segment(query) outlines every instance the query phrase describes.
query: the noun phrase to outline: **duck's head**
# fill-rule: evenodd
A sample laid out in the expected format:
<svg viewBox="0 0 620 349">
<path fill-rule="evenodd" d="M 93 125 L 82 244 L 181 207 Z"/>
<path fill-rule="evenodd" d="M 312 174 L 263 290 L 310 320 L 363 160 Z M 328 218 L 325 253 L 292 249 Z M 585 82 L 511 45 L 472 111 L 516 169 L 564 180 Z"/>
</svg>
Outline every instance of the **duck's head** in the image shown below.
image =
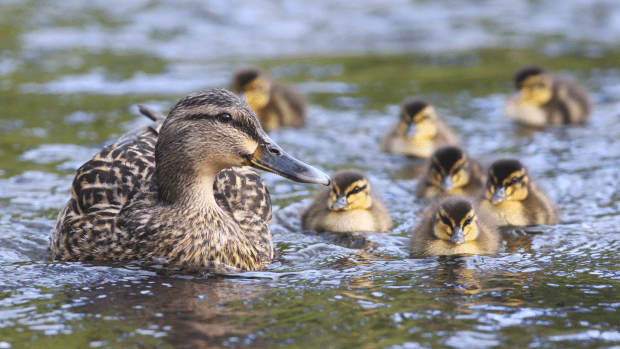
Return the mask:
<svg viewBox="0 0 620 349">
<path fill-rule="evenodd" d="M 466 153 L 458 147 L 452 146 L 446 146 L 435 151 L 430 160 L 428 171 L 428 177 L 432 185 L 444 193 L 448 193 L 455 189 L 465 186 L 469 182 L 470 176 L 470 165 Z"/>
<path fill-rule="evenodd" d="M 403 136 L 413 140 L 429 140 L 435 136 L 437 132 L 437 123 L 436 121 L 438 117 L 434 108 L 425 99 L 413 99 L 405 101 L 402 105 L 398 129 L 398 133 Z"/>
<path fill-rule="evenodd" d="M 160 130 L 155 150 L 157 181 L 161 199 L 170 202 L 175 201 L 178 195 L 211 181 L 210 186 L 217 173 L 223 169 L 234 166 L 249 166 L 275 173 L 292 180 L 305 183 L 330 184 L 330 179 L 326 174 L 288 155 L 263 131 L 254 112 L 233 93 L 220 89 L 213 89 L 191 94 L 180 100 L 171 110 Z"/>
<path fill-rule="evenodd" d="M 523 68 L 516 73 L 515 78 L 515 83 L 520 95 L 519 103 L 528 104 L 536 106 L 541 106 L 549 102 L 553 95 L 553 82 L 551 78 L 542 68 L 535 66 Z"/>
<path fill-rule="evenodd" d="M 496 160 L 490 167 L 488 171 L 488 178 L 484 195 L 485 199 L 492 204 L 498 204 L 504 201 L 519 201 L 524 200 L 528 196 L 530 180 L 526 169 L 520 161 L 512 159 Z"/>
<path fill-rule="evenodd" d="M 473 204 L 465 198 L 456 197 L 450 198 L 442 202 L 435 213 L 433 233 L 437 239 L 448 241 L 456 245 L 460 245 L 467 241 L 473 240 L 477 238 L 479 233 L 476 213 Z"/>
<path fill-rule="evenodd" d="M 258 110 L 265 107 L 269 102 L 270 99 L 271 83 L 258 69 L 249 68 L 240 70 L 234 73 L 232 80 L 232 90 L 242 98 L 243 98 L 253 110 Z"/>
<path fill-rule="evenodd" d="M 371 205 L 371 185 L 363 172 L 353 169 L 339 170 L 332 176 L 333 182 L 328 201 L 328 208 L 334 211 L 342 211 L 360 209 L 368 209 Z"/>
</svg>

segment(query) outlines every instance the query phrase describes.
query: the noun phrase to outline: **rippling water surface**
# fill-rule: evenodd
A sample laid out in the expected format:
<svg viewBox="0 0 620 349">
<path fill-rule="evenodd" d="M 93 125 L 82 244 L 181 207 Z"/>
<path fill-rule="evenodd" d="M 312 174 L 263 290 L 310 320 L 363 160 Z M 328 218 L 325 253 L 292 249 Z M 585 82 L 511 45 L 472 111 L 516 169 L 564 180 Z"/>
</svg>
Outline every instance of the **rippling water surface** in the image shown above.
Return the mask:
<svg viewBox="0 0 620 349">
<path fill-rule="evenodd" d="M 620 12 L 613 2 L 566 1 L 565 11 L 557 14 L 553 2 L 489 1 L 401 1 L 387 8 L 379 1 L 362 0 L 346 5 L 317 0 L 307 9 L 304 2 L 263 0 L 250 5 L 239 1 L 203 2 L 2 2 L 0 57 L 0 348 L 35 346 L 50 347 L 154 347 L 248 346 L 421 348 L 426 347 L 612 347 L 619 344 L 620 215 L 620 80 L 617 50 Z M 396 223 L 390 233 L 322 234 L 301 231 L 299 215 L 320 188 L 292 182 L 263 172 L 274 202 L 273 238 L 281 257 L 264 271 L 229 275 L 192 276 L 138 265 L 49 262 L 49 239 L 58 212 L 67 201 L 74 170 L 125 131 L 148 121 L 137 113 L 137 103 L 165 112 L 183 95 L 203 88 L 226 87 L 232 71 L 251 59 L 284 55 L 301 56 L 250 62 L 287 82 L 310 102 L 307 128 L 275 131 L 271 136 L 286 152 L 329 173 L 351 166 L 366 171 Z M 492 256 L 410 259 L 407 240 L 425 203 L 412 199 L 420 163 L 403 157 L 378 152 L 378 142 L 395 120 L 402 98 L 420 95 L 428 98 L 459 135 L 470 154 L 487 164 L 500 157 L 519 157 L 559 207 L 562 224 L 505 231 L 500 254 Z M 596 105 L 588 125 L 532 131 L 519 128 L 501 117 L 504 96 L 512 91 L 511 75 L 516 68 L 533 61 L 569 74 L 586 84 Z"/>
</svg>

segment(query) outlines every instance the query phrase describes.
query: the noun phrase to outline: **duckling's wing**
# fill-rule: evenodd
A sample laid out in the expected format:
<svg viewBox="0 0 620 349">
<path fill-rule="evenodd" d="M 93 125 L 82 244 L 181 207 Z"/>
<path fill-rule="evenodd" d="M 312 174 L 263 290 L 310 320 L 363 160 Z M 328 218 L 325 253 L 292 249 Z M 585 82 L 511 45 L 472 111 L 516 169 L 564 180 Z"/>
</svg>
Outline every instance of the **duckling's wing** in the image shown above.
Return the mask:
<svg viewBox="0 0 620 349">
<path fill-rule="evenodd" d="M 282 85 L 276 83 L 273 87 L 272 92 L 272 100 L 275 107 L 280 115 L 282 124 L 284 126 L 290 126 L 296 128 L 304 127 L 305 121 L 305 111 L 306 107 L 303 99 L 288 88 Z"/>
<path fill-rule="evenodd" d="M 116 237 L 114 231 L 117 217 L 122 208 L 138 194 L 143 193 L 155 192 L 153 177 L 155 170 L 154 150 L 157 139 L 157 125 L 141 127 L 125 135 L 115 143 L 105 148 L 77 170 L 71 190 L 71 198 L 60 214 L 52 236 L 51 250 L 54 258 L 67 260 L 76 259 L 85 260 L 108 258 L 110 250 L 115 248 L 114 241 Z"/>
<path fill-rule="evenodd" d="M 259 249 L 264 258 L 270 260 L 274 258 L 275 254 L 268 225 L 272 218 L 272 207 L 269 192 L 265 183 L 257 173 L 248 167 L 235 167 L 222 170 L 217 176 L 214 183 L 214 195 L 219 206 L 237 221 L 242 231 L 246 232 L 246 236 L 253 242 L 255 248 Z"/>
</svg>

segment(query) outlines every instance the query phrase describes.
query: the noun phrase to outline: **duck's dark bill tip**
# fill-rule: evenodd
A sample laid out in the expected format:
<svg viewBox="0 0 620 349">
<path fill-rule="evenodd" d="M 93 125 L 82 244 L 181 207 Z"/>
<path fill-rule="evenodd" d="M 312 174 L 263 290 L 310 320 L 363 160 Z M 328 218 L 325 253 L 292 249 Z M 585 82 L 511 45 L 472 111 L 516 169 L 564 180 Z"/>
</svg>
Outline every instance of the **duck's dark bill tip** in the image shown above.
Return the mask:
<svg viewBox="0 0 620 349">
<path fill-rule="evenodd" d="M 280 149 L 276 152 L 268 151 L 265 147 L 259 146 L 252 156 L 248 157 L 248 161 L 250 166 L 277 174 L 281 176 L 294 181 L 303 183 L 320 184 L 327 186 L 331 185 L 331 179 L 325 173 L 292 157 L 285 153 Z"/>
</svg>

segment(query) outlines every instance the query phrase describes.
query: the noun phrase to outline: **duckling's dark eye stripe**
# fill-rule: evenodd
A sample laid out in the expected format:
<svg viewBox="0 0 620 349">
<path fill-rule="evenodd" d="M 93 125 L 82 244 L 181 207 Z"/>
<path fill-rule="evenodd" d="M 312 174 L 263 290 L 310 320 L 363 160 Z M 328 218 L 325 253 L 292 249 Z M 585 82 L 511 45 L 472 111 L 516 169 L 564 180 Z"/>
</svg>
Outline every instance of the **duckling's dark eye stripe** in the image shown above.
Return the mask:
<svg viewBox="0 0 620 349">
<path fill-rule="evenodd" d="M 447 218 L 444 216 L 440 214 L 440 218 L 444 224 L 448 225 L 451 228 L 453 228 L 452 222 Z"/>
<path fill-rule="evenodd" d="M 525 175 L 523 175 L 519 177 L 516 177 L 511 180 L 507 183 L 508 185 L 513 184 L 515 184 L 522 181 L 524 179 Z"/>
<path fill-rule="evenodd" d="M 347 193 L 346 196 L 348 197 L 353 194 L 356 193 L 358 193 L 362 191 L 366 188 L 366 185 L 365 185 L 361 187 L 360 186 L 358 191 L 354 191 L 354 190 Z"/>
</svg>

